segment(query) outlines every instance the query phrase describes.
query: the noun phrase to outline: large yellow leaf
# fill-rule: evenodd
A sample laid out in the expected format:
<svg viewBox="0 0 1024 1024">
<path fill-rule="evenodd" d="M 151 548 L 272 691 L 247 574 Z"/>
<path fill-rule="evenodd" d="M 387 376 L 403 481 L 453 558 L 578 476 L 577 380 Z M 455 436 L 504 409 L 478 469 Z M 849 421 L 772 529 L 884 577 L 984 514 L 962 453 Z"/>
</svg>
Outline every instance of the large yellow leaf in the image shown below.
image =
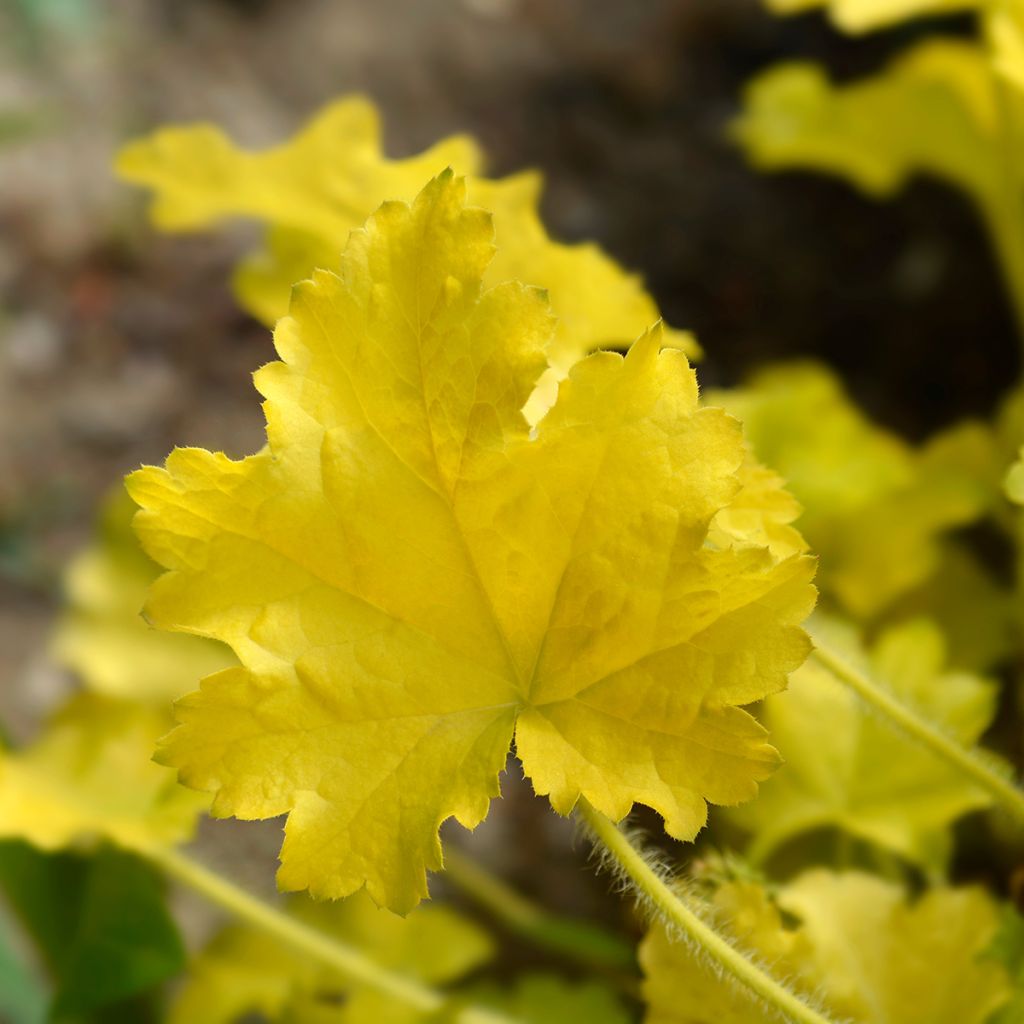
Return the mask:
<svg viewBox="0 0 1024 1024">
<path fill-rule="evenodd" d="M 709 392 L 707 402 L 721 404 L 740 419 L 757 458 L 781 474 L 805 510 L 797 523 L 821 561 L 820 581 L 823 589 L 857 616 L 872 616 L 934 572 L 940 564 L 942 534 L 979 516 L 990 499 L 988 486 L 950 456 L 948 439 L 940 436 L 921 452 L 869 421 L 846 396 L 837 378 L 827 368 L 809 362 L 772 367 L 756 375 L 745 389 Z"/>
<path fill-rule="evenodd" d="M 762 717 L 786 763 L 762 788 L 757 800 L 730 813 L 755 836 L 750 856 L 763 859 L 785 841 L 816 828 L 833 827 L 893 851 L 935 873 L 944 871 L 950 851 L 949 827 L 961 814 L 991 805 L 992 797 L 930 752 L 910 742 L 887 721 L 865 708 L 851 690 L 813 660 L 793 674 L 787 692 L 768 699 Z M 990 722 L 995 711 L 996 686 L 973 675 L 946 670 L 943 637 L 931 623 L 917 620 L 885 632 L 868 656 L 859 647 L 856 631 L 833 627 L 834 641 L 854 663 L 861 663 L 897 696 L 964 744 L 973 745 Z"/>
<path fill-rule="evenodd" d="M 173 699 L 194 688 L 200 678 L 233 663 L 229 649 L 211 641 L 157 631 L 143 620 L 141 611 L 149 587 L 160 571 L 141 549 L 130 525 L 136 507 L 120 486 L 103 507 L 96 539 L 72 561 L 64 577 L 68 606 L 59 621 L 53 637 L 54 657 L 76 673 L 87 688 L 110 696 L 147 701 L 166 706 Z"/>
<path fill-rule="evenodd" d="M 242 925 L 232 925 L 222 930 L 194 960 L 169 1016 L 169 1024 L 228 1024 L 258 1013 L 263 1020 L 297 1023 L 332 1020 L 338 1024 L 405 1024 L 426 1019 L 419 1011 L 373 991 L 354 987 L 347 981 L 261 931 Z M 491 957 L 491 942 L 481 930 L 445 906 L 424 906 L 404 919 L 375 906 L 363 892 L 338 903 L 318 903 L 302 898 L 293 899 L 288 909 L 301 920 L 356 947 L 383 967 L 434 986 L 455 981 Z"/>
<path fill-rule="evenodd" d="M 514 283 L 480 289 L 492 249 L 489 217 L 464 205 L 464 185 L 447 172 L 429 184 L 413 205 L 387 203 L 350 242 L 338 276 L 324 271 L 299 288 L 275 338 L 282 360 L 257 374 L 268 421 L 269 448 L 240 462 L 193 448 L 174 452 L 163 469 L 147 468 L 130 477 L 130 492 L 144 509 L 136 523 L 149 553 L 173 571 L 156 583 L 147 608 L 152 622 L 228 641 L 244 666 L 211 677 L 177 707 L 181 723 L 161 755 L 189 785 L 215 791 L 214 813 L 257 819 L 289 812 L 279 883 L 323 896 L 343 896 L 366 884 L 376 901 L 405 911 L 425 894 L 425 869 L 442 866 L 437 826 L 450 815 L 472 828 L 485 816 L 513 735 L 526 773 L 559 813 L 568 813 L 581 795 L 617 820 L 638 800 L 660 811 L 672 836 L 691 839 L 706 820 L 706 801 L 729 804 L 750 798 L 777 760 L 760 726 L 738 706 L 779 690 L 808 651 L 800 623 L 813 604 L 812 560 L 798 553 L 781 559 L 734 526 L 709 543 L 709 525 L 739 492 L 744 453 L 739 425 L 718 409 L 698 408 L 696 378 L 681 351 L 659 351 L 659 331 L 645 333 L 625 357 L 601 352 L 576 366 L 549 414 L 531 432 L 520 411 L 540 372 L 552 320 L 541 293 Z"/>
<path fill-rule="evenodd" d="M 209 804 L 208 798 L 177 785 L 173 771 L 152 762 L 152 749 L 168 726 L 166 715 L 131 703 L 85 694 L 76 696 L 56 714 L 39 739 L 25 750 L 0 754 L 0 838 L 20 838 L 48 851 L 105 838 L 130 849 L 182 842 L 191 836 L 197 815 Z"/>
<path fill-rule="evenodd" d="M 900 887 L 865 874 L 814 870 L 782 889 L 776 906 L 762 889 L 749 883 L 728 883 L 717 892 L 713 903 L 724 928 L 740 946 L 761 959 L 771 971 L 836 1019 L 856 1024 L 981 1024 L 1010 998 L 1009 980 L 1003 966 L 981 957 L 995 936 L 998 924 L 997 906 L 981 888 L 934 888 L 912 903 Z M 645 1024 L 768 1024 L 778 1018 L 752 1002 L 730 977 L 713 971 L 682 943 L 672 942 L 659 924 L 645 937 L 640 956 L 645 975 L 644 993 L 648 1006 Z M 794 915 L 798 924 L 787 928 L 778 910 Z"/>
<path fill-rule="evenodd" d="M 530 410 L 537 419 L 553 398 L 555 383 L 581 355 L 600 347 L 627 345 L 659 316 L 639 277 L 627 273 L 595 244 L 564 245 L 549 238 L 538 212 L 542 179 L 532 171 L 495 181 L 480 177 L 482 160 L 474 141 L 461 136 L 446 139 L 420 155 L 396 161 L 382 155 L 377 111 L 367 99 L 349 96 L 326 106 L 292 141 L 258 154 L 239 149 L 214 125 L 168 127 L 124 147 L 116 164 L 121 177 L 153 189 L 152 218 L 164 230 L 196 230 L 233 215 L 254 218 L 268 225 L 267 245 L 241 264 L 235 286 L 245 307 L 269 324 L 286 313 L 293 283 L 310 277 L 315 267 L 334 267 L 348 237 L 385 199 L 411 200 L 427 178 L 450 165 L 469 178 L 469 199 L 494 212 L 498 249 L 488 274 L 491 283 L 514 279 L 546 287 L 558 322 L 549 356 L 553 366 Z M 697 354 L 696 341 L 686 332 L 666 331 L 665 342 Z"/>
</svg>

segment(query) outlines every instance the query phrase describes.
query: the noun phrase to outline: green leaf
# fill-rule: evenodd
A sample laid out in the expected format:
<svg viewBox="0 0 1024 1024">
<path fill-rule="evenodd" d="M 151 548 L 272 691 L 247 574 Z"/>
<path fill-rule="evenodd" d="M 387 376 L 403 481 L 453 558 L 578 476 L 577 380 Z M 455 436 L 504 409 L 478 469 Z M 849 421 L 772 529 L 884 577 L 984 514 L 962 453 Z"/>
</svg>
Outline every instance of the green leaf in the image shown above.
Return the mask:
<svg viewBox="0 0 1024 1024">
<path fill-rule="evenodd" d="M 162 880 L 141 859 L 107 846 L 89 858 L 67 853 L 47 856 L 18 841 L 0 845 L 0 881 L 14 910 L 36 942 L 54 978 L 55 991 L 51 1012 L 53 1018 L 80 1020 L 96 1012 L 147 992 L 182 969 L 185 959 L 179 934 L 165 906 Z"/>
</svg>

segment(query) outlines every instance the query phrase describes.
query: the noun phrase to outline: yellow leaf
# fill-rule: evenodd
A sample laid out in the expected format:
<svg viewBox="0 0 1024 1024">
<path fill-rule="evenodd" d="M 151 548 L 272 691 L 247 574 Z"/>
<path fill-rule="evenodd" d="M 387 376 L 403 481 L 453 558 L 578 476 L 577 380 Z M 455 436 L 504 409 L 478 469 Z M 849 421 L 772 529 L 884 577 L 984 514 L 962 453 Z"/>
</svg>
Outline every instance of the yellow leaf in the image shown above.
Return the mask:
<svg viewBox="0 0 1024 1024">
<path fill-rule="evenodd" d="M 911 903 L 900 887 L 865 874 L 814 870 L 782 889 L 775 905 L 761 889 L 749 883 L 728 883 L 716 893 L 713 907 L 736 943 L 764 961 L 770 970 L 834 1018 L 856 1024 L 981 1024 L 1010 997 L 1007 973 L 997 962 L 980 959 L 999 927 L 996 905 L 982 889 L 937 887 Z M 777 1017 L 755 1004 L 729 977 L 714 973 L 682 943 L 672 943 L 662 927 L 657 924 L 643 941 L 640 956 L 645 975 L 644 993 L 648 1006 L 644 1024 L 768 1024 Z M 787 928 L 779 914 L 780 909 L 797 918 L 797 925 Z"/>
<path fill-rule="evenodd" d="M 497 181 L 479 177 L 482 160 L 473 140 L 456 135 L 413 158 L 393 161 L 382 154 L 377 112 L 368 99 L 348 96 L 329 105 L 290 142 L 257 154 L 239 149 L 214 126 L 168 127 L 124 147 L 117 160 L 120 176 L 155 191 L 151 212 L 154 223 L 168 231 L 204 228 L 232 215 L 254 218 L 268 225 L 267 245 L 244 261 L 234 279 L 242 305 L 269 324 L 287 312 L 292 284 L 310 277 L 316 267 L 334 267 L 348 237 L 384 200 L 412 200 L 424 181 L 449 165 L 469 176 L 469 199 L 494 213 L 498 249 L 488 273 L 488 284 L 512 279 L 545 286 L 558 321 L 549 354 L 552 365 L 527 413 L 534 423 L 554 399 L 557 381 L 579 357 L 599 347 L 624 346 L 658 318 L 658 310 L 637 276 L 627 273 L 595 244 L 565 245 L 550 239 L 538 213 L 542 178 L 531 171 Z M 664 342 L 696 355 L 700 350 L 690 334 L 666 329 Z"/>
<path fill-rule="evenodd" d="M 820 559 L 820 585 L 856 616 L 872 616 L 934 572 L 939 567 L 943 534 L 980 516 L 990 498 L 988 488 L 950 458 L 939 458 L 931 448 L 919 452 L 869 421 L 847 398 L 835 376 L 825 367 L 810 363 L 795 363 L 762 370 L 744 389 L 708 392 L 707 402 L 721 405 L 743 421 L 745 433 L 757 457 L 781 475 L 805 509 L 797 524 Z"/>
<path fill-rule="evenodd" d="M 734 126 L 734 134 L 755 166 L 763 170 L 812 169 L 842 176 L 871 196 L 888 197 L 904 186 L 908 178 L 921 173 L 932 175 L 966 191 L 987 216 L 1005 216 L 1005 170 L 996 90 L 987 55 L 975 44 L 942 39 L 926 40 L 898 57 L 885 72 L 847 85 L 831 86 L 819 65 L 790 62 L 770 69 L 747 86 L 743 113 Z"/>
<path fill-rule="evenodd" d="M 928 751 L 911 743 L 888 722 L 865 708 L 853 693 L 817 662 L 811 660 L 793 674 L 787 692 L 768 699 L 761 716 L 785 762 L 773 778 L 764 783 L 757 801 L 729 813 L 755 836 L 749 855 L 761 860 L 788 840 L 817 828 L 836 828 L 897 853 L 936 874 L 944 871 L 950 851 L 949 826 L 964 813 L 991 805 L 992 797 Z M 973 745 L 994 717 L 997 687 L 973 675 L 946 670 L 943 638 L 934 625 L 924 620 L 905 624 L 885 632 L 867 656 L 859 646 L 856 631 L 829 623 L 834 641 L 855 664 L 861 663 L 905 702 L 965 745 Z"/>
<path fill-rule="evenodd" d="M 194 688 L 199 679 L 232 663 L 230 651 L 220 644 L 155 630 L 142 619 L 141 611 L 149 587 L 161 570 L 143 553 L 130 525 L 136 508 L 121 486 L 105 502 L 95 541 L 73 560 L 64 576 L 68 606 L 59 621 L 52 640 L 56 660 L 76 673 L 87 688 L 110 696 L 148 701 L 165 706 L 173 699 Z"/>
<path fill-rule="evenodd" d="M 151 761 L 153 748 L 169 725 L 165 715 L 138 705 L 87 694 L 74 697 L 53 718 L 40 738 L 27 749 L 0 755 L 0 838 L 21 838 L 44 850 L 55 850 L 104 838 L 130 849 L 143 849 L 155 844 L 175 844 L 191 837 L 197 815 L 209 804 L 208 798 L 177 785 L 174 772 Z"/>
<path fill-rule="evenodd" d="M 268 421 L 269 448 L 240 462 L 199 450 L 177 450 L 163 469 L 145 468 L 129 478 L 130 493 L 144 509 L 136 523 L 149 554 L 172 570 L 153 587 L 147 613 L 158 625 L 226 640 L 244 666 L 215 675 L 177 706 L 181 723 L 161 754 L 191 786 L 215 791 L 214 813 L 259 819 L 289 812 L 279 883 L 336 898 L 367 884 L 375 901 L 405 911 L 425 895 L 425 870 L 442 867 L 437 826 L 451 815 L 471 829 L 485 816 L 512 739 L 534 788 L 565 815 L 582 795 L 617 820 L 638 800 L 661 812 L 671 835 L 689 840 L 704 825 L 707 801 L 729 804 L 750 798 L 777 760 L 759 725 L 737 706 L 776 692 L 807 653 L 807 639 L 798 626 L 813 604 L 813 559 L 743 543 L 721 548 L 706 543 L 710 523 L 737 494 L 744 455 L 739 426 L 719 409 L 698 408 L 696 378 L 681 351 L 660 349 L 658 330 L 645 334 L 624 357 L 605 352 L 583 360 L 561 386 L 557 403 L 532 432 L 520 411 L 540 372 L 552 320 L 541 293 L 514 283 L 480 289 L 492 249 L 489 216 L 464 204 L 464 185 L 447 172 L 430 183 L 413 205 L 386 203 L 351 240 L 338 276 L 324 271 L 299 288 L 275 338 L 282 360 L 257 374 Z"/>
<path fill-rule="evenodd" d="M 1024 89 L 1024 2 L 1020 0 L 989 0 L 986 10 L 985 23 L 986 36 L 997 72 L 1018 90 Z"/>
<path fill-rule="evenodd" d="M 984 6 L 986 0 L 766 0 L 768 8 L 777 14 L 788 15 L 820 8 L 827 10 L 830 18 L 837 27 L 851 34 L 859 34 L 894 25 L 900 22 L 923 16 L 935 16 Z"/>
<path fill-rule="evenodd" d="M 451 163 L 465 173 L 477 173 L 482 161 L 476 144 L 468 137 L 454 135 L 414 158 L 388 160 L 381 155 L 379 118 L 372 102 L 361 96 L 349 96 L 326 105 L 292 141 L 257 154 L 240 149 L 212 124 L 164 127 L 150 136 L 124 146 L 117 159 L 117 171 L 124 179 L 151 187 L 155 191 L 150 213 L 155 224 L 166 231 L 183 231 L 204 228 L 230 216 L 242 215 L 283 225 L 319 237 L 332 237 L 342 246 L 349 231 L 359 226 L 369 212 L 385 200 L 414 191 L 423 181 Z"/>
<path fill-rule="evenodd" d="M 981 1024 L 1010 997 L 1008 979 L 1002 966 L 981 958 L 998 928 L 998 910 L 992 898 L 981 888 L 934 887 L 912 902 L 899 887 L 872 876 L 856 873 L 838 874 L 816 869 L 785 888 L 778 900 L 783 909 L 798 917 L 813 950 L 810 976 L 818 981 L 834 1014 L 867 1024 Z"/>
<path fill-rule="evenodd" d="M 342 1024 L 402 1024 L 426 1019 L 419 1011 L 372 991 L 356 987 L 263 932 L 238 924 L 223 929 L 192 962 L 185 982 L 171 1010 L 168 1024 L 228 1024 L 254 1014 L 271 1022 L 330 1020 Z M 433 986 L 453 982 L 491 958 L 492 945 L 485 933 L 444 905 L 420 907 L 404 919 L 375 906 L 364 892 L 339 903 L 317 903 L 300 897 L 290 901 L 289 911 L 308 924 L 361 950 L 383 967 Z"/>
<path fill-rule="evenodd" d="M 801 514 L 802 510 L 798 502 L 786 490 L 782 478 L 772 471 L 760 465 L 749 455 L 737 473 L 740 487 L 728 506 L 719 511 L 712 521 L 708 533 L 708 542 L 721 547 L 745 544 L 768 548 L 776 557 L 784 558 L 807 550 L 807 545 L 800 532 L 791 525 Z"/>
</svg>

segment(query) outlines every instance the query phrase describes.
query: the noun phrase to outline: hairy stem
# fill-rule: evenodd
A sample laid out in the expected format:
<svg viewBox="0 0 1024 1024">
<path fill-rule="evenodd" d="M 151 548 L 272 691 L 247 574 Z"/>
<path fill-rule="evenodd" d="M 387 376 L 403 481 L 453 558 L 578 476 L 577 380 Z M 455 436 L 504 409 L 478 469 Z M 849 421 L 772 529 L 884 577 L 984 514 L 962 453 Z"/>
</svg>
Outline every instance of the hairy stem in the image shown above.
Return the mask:
<svg viewBox="0 0 1024 1024">
<path fill-rule="evenodd" d="M 665 919 L 681 931 L 692 944 L 754 996 L 791 1024 L 833 1024 L 828 1018 L 810 1006 L 798 995 L 767 973 L 710 926 L 647 862 L 642 853 L 619 827 L 581 798 L 577 806 L 577 812 L 590 829 L 596 840 L 637 888 Z"/>
<path fill-rule="evenodd" d="M 1024 822 L 1024 792 L 995 768 L 978 752 L 968 749 L 893 696 L 887 689 L 853 666 L 840 654 L 817 637 L 812 637 L 815 646 L 812 656 L 839 680 L 855 692 L 861 700 L 878 711 L 905 734 L 953 766 L 994 797 L 996 801 L 1019 820 Z"/>
<path fill-rule="evenodd" d="M 457 849 L 450 846 L 445 852 L 445 875 L 469 896 L 489 911 L 511 931 L 537 946 L 598 969 L 616 972 L 631 971 L 635 964 L 635 952 L 632 945 L 613 933 L 593 924 L 560 917 L 531 902 Z M 622 978 L 624 984 L 634 979 Z"/>
<path fill-rule="evenodd" d="M 417 981 L 382 967 L 361 951 L 297 920 L 245 891 L 186 855 L 171 848 L 154 845 L 138 851 L 169 876 L 193 889 L 224 910 L 273 936 L 285 944 L 338 973 L 352 983 L 372 989 L 426 1015 L 437 1014 L 448 1001 L 444 994 Z M 465 1007 L 451 1018 L 457 1024 L 521 1024 L 503 1015 L 479 1008 Z"/>
</svg>

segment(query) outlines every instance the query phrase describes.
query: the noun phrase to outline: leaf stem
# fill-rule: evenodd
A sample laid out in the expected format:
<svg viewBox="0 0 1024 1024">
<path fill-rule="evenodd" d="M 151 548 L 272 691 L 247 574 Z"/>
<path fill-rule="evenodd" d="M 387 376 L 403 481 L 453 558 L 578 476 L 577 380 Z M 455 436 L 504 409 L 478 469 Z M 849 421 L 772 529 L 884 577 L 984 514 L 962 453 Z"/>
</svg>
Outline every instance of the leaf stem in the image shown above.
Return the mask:
<svg viewBox="0 0 1024 1024">
<path fill-rule="evenodd" d="M 526 898 L 456 848 L 449 846 L 444 855 L 445 876 L 498 919 L 512 932 L 542 948 L 575 960 L 593 968 L 618 972 L 632 970 L 635 966 L 635 953 L 633 947 L 615 934 L 596 925 L 554 915 Z M 632 978 L 623 978 L 623 983 L 634 982 Z"/>
<path fill-rule="evenodd" d="M 1024 793 L 1011 781 L 990 765 L 978 752 L 968 749 L 893 696 L 886 688 L 876 682 L 866 673 L 854 667 L 842 655 L 814 635 L 812 656 L 839 680 L 853 690 L 861 700 L 878 711 L 905 734 L 953 766 L 993 796 L 998 803 L 1020 820 L 1024 822 Z"/>
<path fill-rule="evenodd" d="M 445 1007 L 448 998 L 440 992 L 379 965 L 361 951 L 307 925 L 254 896 L 177 850 L 153 844 L 137 850 L 171 877 L 202 894 L 210 901 L 340 974 L 352 983 L 366 987 L 428 1015 L 436 1014 Z M 464 1007 L 451 1018 L 458 1024 L 517 1024 L 506 1016 L 477 1007 Z"/>
<path fill-rule="evenodd" d="M 767 973 L 710 926 L 658 873 L 645 859 L 642 853 L 619 827 L 581 798 L 577 806 L 577 813 L 588 826 L 596 840 L 664 918 L 677 928 L 714 963 L 730 975 L 752 994 L 792 1024 L 833 1024 L 828 1018 L 807 1004 L 801 997 Z"/>
</svg>

